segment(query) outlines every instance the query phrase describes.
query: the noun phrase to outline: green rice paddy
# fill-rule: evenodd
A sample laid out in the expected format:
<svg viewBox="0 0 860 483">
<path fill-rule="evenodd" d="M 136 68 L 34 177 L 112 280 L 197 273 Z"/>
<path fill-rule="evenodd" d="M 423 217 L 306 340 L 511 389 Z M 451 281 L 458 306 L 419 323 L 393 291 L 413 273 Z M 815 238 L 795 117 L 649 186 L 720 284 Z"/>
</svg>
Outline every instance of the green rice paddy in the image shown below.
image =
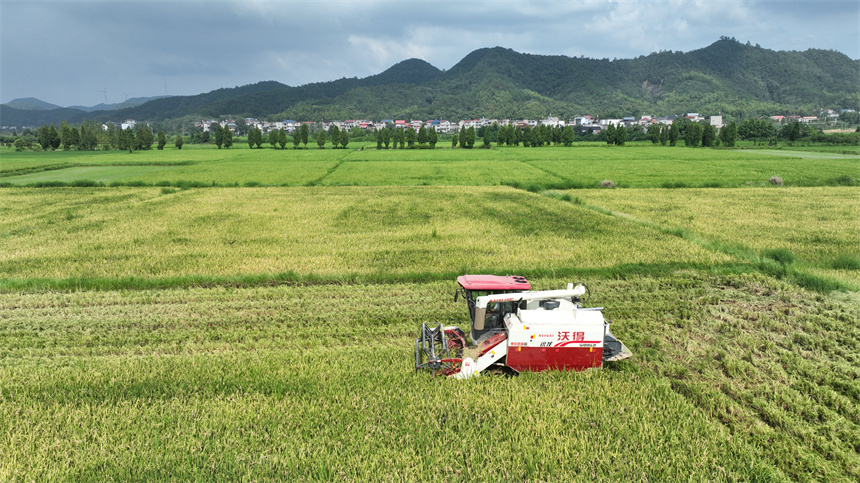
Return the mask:
<svg viewBox="0 0 860 483">
<path fill-rule="evenodd" d="M 651 146 L 378 151 L 351 144 L 348 150 L 191 149 L 129 153 L 0 153 L 0 363 L 0 481 L 302 480 L 306 481 L 860 481 L 860 274 L 859 157 L 830 158 Z M 634 357 L 596 371 L 536 373 L 455 381 L 412 371 L 414 340 L 421 323 L 469 326 L 465 304 L 453 302 L 456 275 L 467 273 L 525 274 L 537 290 L 560 288 L 568 281 L 585 280 L 594 294 L 588 305 L 601 306 Z M 784 186 L 770 185 L 771 176 L 782 176 Z M 607 179 L 619 188 L 598 188 Z"/>
</svg>

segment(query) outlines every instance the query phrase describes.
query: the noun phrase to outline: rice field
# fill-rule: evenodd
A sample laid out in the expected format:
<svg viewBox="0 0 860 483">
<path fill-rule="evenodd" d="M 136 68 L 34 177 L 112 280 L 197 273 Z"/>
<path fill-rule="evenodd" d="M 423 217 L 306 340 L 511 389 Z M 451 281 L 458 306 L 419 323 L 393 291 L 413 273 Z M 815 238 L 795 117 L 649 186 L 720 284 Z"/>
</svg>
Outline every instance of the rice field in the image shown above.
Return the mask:
<svg viewBox="0 0 860 483">
<path fill-rule="evenodd" d="M 761 256 L 775 250 L 784 250 L 793 255 L 796 264 L 824 273 L 860 282 L 860 201 L 856 187 L 811 187 L 750 190 L 746 189 L 628 190 L 594 190 L 569 192 L 585 203 L 609 210 L 622 218 L 640 220 L 673 230 L 685 230 L 704 240 L 717 244 L 737 252 L 748 252 Z"/>
<path fill-rule="evenodd" d="M 251 149 L 239 144 L 228 150 L 196 145 L 189 149 L 134 152 L 68 152 L 22 153 L 4 151 L 0 172 L 0 184 L 23 185 L 61 181 L 68 183 L 85 180 L 107 184 L 155 185 L 189 183 L 211 186 L 265 186 L 342 185 L 382 186 L 427 185 L 490 186 L 503 184 L 524 186 L 597 188 L 606 180 L 623 187 L 651 188 L 672 187 L 767 187 L 772 177 L 780 177 L 786 186 L 860 185 L 860 156 L 779 150 L 721 150 L 656 147 L 639 145 L 627 147 L 594 146 L 527 148 L 461 149 L 439 148 L 432 150 L 378 150 L 367 145 L 356 149 Z M 81 173 L 79 168 L 92 166 L 129 166 L 127 174 L 122 176 L 115 170 L 104 173 Z M 143 172 L 133 170 L 133 165 L 154 168 Z"/>
<path fill-rule="evenodd" d="M 592 269 L 628 264 L 659 265 L 670 259 L 676 263 L 708 266 L 732 261 L 726 255 L 709 251 L 681 239 L 550 198 L 505 187 L 298 187 L 294 188 L 213 188 L 186 190 L 147 188 L 8 189 L 0 191 L 0 229 L 4 233 L 0 269 L 7 280 L 42 278 L 66 279 L 93 278 L 213 276 L 224 277 L 291 272 L 329 277 L 353 274 L 371 279 L 427 273 L 452 274 L 460 270 L 509 271 Z"/>
<path fill-rule="evenodd" d="M 411 151 L 194 149 L 139 153 L 39 153 L 29 156 L 2 151 L 0 183 L 88 168 L 124 171 L 142 187 L 0 188 L 0 481 L 298 480 L 303 481 L 860 481 L 860 277 L 859 198 L 855 186 L 823 186 L 845 174 L 856 177 L 857 159 L 795 158 L 767 154 L 641 147 L 615 149 L 595 146 L 570 148 Z M 588 305 L 603 306 L 617 336 L 635 353 L 632 359 L 577 373 L 553 372 L 452 381 L 413 371 L 414 340 L 421 323 L 468 326 L 466 304 L 453 302 L 456 275 L 465 273 L 525 274 L 539 291 L 583 279 L 594 293 Z M 590 185 L 604 179 L 642 188 L 542 190 L 540 186 Z M 766 186 L 771 167 L 780 168 L 788 186 Z M 721 189 L 663 189 L 662 185 L 704 186 L 719 178 Z M 182 180 L 209 187 L 153 186 Z M 498 184 L 536 185 L 536 193 Z M 771 259 L 773 251 L 794 261 Z M 797 283 L 833 279 L 835 284 Z"/>
</svg>

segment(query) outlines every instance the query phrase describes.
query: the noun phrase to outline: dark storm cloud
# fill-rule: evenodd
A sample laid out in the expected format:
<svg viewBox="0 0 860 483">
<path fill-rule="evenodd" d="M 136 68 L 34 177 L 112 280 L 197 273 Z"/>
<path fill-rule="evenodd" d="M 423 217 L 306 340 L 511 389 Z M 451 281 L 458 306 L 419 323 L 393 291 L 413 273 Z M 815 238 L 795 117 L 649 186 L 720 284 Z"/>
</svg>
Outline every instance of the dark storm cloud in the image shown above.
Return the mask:
<svg viewBox="0 0 860 483">
<path fill-rule="evenodd" d="M 0 95 L 2 101 L 31 96 L 62 105 L 100 103 L 107 96 L 109 102 L 121 102 L 125 96 L 189 95 L 271 79 L 291 85 L 376 74 L 400 61 L 416 56 L 446 70 L 476 48 L 500 46 L 527 53 L 616 58 L 630 58 L 661 50 L 692 50 L 705 47 L 724 35 L 777 50 L 836 49 L 856 59 L 860 54 L 857 1 L 804 2 L 786 1 L 754 2 L 732 1 L 408 1 L 192 1 L 104 2 L 82 1 L 25 2 L 4 0 L 1 4 Z"/>
</svg>

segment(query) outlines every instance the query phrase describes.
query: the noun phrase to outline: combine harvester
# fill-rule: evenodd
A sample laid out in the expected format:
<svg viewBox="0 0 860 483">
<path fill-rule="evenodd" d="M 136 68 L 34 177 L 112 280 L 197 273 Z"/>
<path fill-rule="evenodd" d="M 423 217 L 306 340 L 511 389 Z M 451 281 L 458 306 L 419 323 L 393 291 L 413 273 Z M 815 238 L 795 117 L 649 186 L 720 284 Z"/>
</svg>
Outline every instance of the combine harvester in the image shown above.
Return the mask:
<svg viewBox="0 0 860 483">
<path fill-rule="evenodd" d="M 587 302 L 590 292 L 584 284 L 569 284 L 565 290 L 532 291 L 529 282 L 522 276 L 464 275 L 457 278 L 460 287 L 455 294 L 455 301 L 461 296 L 466 300 L 471 320 L 471 346 L 467 346 L 465 333 L 458 327 L 440 325 L 433 329 L 422 323 L 421 334 L 416 341 L 415 358 L 415 369 L 428 369 L 438 374 L 465 379 L 485 372 L 512 375 L 524 371 L 565 370 L 579 370 L 601 366 L 603 362 L 622 360 L 632 356 L 630 350 L 610 333 L 609 322 L 603 318 L 602 307 L 584 308 L 581 304 Z"/>
</svg>

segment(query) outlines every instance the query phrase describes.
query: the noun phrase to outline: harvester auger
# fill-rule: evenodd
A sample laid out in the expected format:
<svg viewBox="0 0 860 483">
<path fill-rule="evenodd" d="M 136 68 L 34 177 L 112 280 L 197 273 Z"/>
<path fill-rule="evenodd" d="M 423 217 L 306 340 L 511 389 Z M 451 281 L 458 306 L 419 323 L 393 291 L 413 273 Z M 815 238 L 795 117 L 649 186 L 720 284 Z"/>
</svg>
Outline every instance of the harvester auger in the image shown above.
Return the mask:
<svg viewBox="0 0 860 483">
<path fill-rule="evenodd" d="M 457 279 L 460 286 L 455 295 L 455 301 L 461 296 L 466 299 L 471 321 L 470 335 L 473 345 L 467 347 L 465 333 L 457 327 L 452 326 L 431 328 L 423 323 L 420 336 L 416 341 L 416 369 L 427 369 L 442 375 L 467 378 L 486 371 L 511 374 L 527 371 L 560 370 L 578 370 L 601 366 L 603 362 L 618 361 L 632 356 L 632 352 L 609 331 L 610 322 L 603 318 L 602 307 L 585 308 L 581 305 L 589 300 L 590 292 L 584 284 L 569 284 L 564 290 L 532 291 L 529 282 L 521 276 L 463 275 Z"/>
</svg>

